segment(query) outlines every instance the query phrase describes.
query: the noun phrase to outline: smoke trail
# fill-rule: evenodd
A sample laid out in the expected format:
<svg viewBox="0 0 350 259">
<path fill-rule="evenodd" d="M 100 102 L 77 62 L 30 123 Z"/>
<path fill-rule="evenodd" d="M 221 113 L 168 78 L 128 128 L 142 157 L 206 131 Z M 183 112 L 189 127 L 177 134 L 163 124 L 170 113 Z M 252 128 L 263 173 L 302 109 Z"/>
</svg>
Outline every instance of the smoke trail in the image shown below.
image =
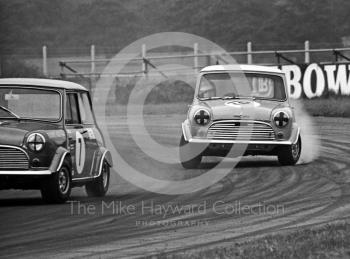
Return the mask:
<svg viewBox="0 0 350 259">
<path fill-rule="evenodd" d="M 321 144 L 320 143 L 319 133 L 313 121 L 313 119 L 307 112 L 304 108 L 302 101 L 296 100 L 292 100 L 292 104 L 295 108 L 295 112 L 296 120 L 301 129 L 302 150 L 300 158 L 298 164 L 304 164 L 309 163 L 315 160 L 319 156 Z"/>
</svg>

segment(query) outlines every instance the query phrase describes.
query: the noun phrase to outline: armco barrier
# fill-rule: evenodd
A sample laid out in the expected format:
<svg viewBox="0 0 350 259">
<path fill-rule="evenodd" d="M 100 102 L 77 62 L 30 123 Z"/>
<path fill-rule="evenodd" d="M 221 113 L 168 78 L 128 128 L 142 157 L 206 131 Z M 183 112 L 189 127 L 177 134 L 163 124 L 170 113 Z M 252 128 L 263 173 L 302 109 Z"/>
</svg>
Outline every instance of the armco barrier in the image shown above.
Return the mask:
<svg viewBox="0 0 350 259">
<path fill-rule="evenodd" d="M 291 97 L 295 99 L 302 98 L 312 98 L 324 96 L 331 94 L 346 96 L 350 96 L 350 82 L 349 78 L 350 64 L 350 48 L 311 49 L 309 41 L 305 41 L 303 49 L 293 50 L 253 50 L 252 43 L 248 42 L 246 51 L 227 52 L 241 63 L 277 66 L 283 70 L 286 74 Z M 184 63 L 188 67 L 194 68 L 184 71 L 172 71 L 175 73 L 191 74 L 195 75 L 204 66 L 223 63 L 219 53 L 198 53 L 198 43 L 195 43 L 193 47 L 193 53 L 167 53 L 157 54 L 147 52 L 146 45 L 142 45 L 139 57 L 134 59 L 127 69 L 123 73 L 115 74 L 104 74 L 99 70 L 107 64 L 110 60 L 96 58 L 95 53 L 96 49 L 94 45 L 91 46 L 90 58 L 79 60 L 60 61 L 61 72 L 60 76 L 64 78 L 90 78 L 89 88 L 94 89 L 94 83 L 98 77 L 126 77 L 126 78 L 150 74 L 156 70 L 158 65 L 168 62 L 173 62 Z M 46 62 L 47 50 L 45 46 L 43 49 L 44 65 Z M 268 58 L 257 59 L 262 56 L 270 57 Z M 90 72 L 85 71 L 87 67 L 90 68 Z M 48 73 L 44 66 L 44 73 Z M 261 63 L 260 60 L 269 61 Z M 163 71 L 157 71 L 160 75 Z M 327 56 L 324 60 L 320 58 Z"/>
</svg>

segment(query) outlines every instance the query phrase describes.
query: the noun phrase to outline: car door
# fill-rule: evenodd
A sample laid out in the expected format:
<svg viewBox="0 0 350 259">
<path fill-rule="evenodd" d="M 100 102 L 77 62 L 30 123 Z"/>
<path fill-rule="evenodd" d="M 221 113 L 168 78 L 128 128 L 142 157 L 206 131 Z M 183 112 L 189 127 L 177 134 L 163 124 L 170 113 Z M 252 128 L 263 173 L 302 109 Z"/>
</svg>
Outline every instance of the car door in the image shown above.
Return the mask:
<svg viewBox="0 0 350 259">
<path fill-rule="evenodd" d="M 91 176 L 96 176 L 99 172 L 98 167 L 99 169 L 99 164 L 101 157 L 100 148 L 99 148 L 102 143 L 102 138 L 97 128 L 96 127 L 92 109 L 91 102 L 89 97 L 88 92 L 80 92 L 78 95 L 78 103 L 81 121 L 82 125 L 83 125 L 84 131 L 83 137 L 85 142 L 86 149 L 85 151 L 89 159 L 88 163 L 90 167 L 85 169 L 90 171 L 89 172 L 88 176 L 93 177 Z"/>
<path fill-rule="evenodd" d="M 79 92 L 67 92 L 66 95 L 65 123 L 68 137 L 70 153 L 72 158 L 72 180 L 83 178 L 81 179 L 91 177 L 93 154 L 90 140 L 87 128 L 85 126 L 82 120 L 82 116 L 83 112 L 79 109 L 82 109 L 79 104 L 80 94 Z"/>
</svg>

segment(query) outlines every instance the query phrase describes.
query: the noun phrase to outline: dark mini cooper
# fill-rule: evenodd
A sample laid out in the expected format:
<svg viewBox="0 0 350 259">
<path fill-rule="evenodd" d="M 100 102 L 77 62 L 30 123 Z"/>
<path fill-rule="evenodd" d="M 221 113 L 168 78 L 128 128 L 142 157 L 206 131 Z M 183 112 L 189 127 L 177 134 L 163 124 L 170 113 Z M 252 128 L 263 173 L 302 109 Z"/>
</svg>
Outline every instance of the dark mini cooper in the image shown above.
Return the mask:
<svg viewBox="0 0 350 259">
<path fill-rule="evenodd" d="M 86 192 L 90 196 L 104 196 L 108 190 L 112 161 L 110 153 L 105 147 L 103 137 L 96 123 L 89 93 L 85 88 L 78 84 L 59 80 L 37 79 L 0 79 L 0 189 L 40 189 L 44 200 L 51 203 L 63 203 L 69 198 L 72 187 L 85 185 Z"/>
</svg>

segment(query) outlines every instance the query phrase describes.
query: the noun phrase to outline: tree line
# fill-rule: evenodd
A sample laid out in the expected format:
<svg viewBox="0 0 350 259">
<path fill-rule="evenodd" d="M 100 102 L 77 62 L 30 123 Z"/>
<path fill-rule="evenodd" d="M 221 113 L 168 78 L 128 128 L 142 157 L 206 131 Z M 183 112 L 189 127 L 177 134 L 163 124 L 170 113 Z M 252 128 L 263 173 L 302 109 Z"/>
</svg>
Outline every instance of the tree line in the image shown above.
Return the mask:
<svg viewBox="0 0 350 259">
<path fill-rule="evenodd" d="M 313 44 L 338 46 L 342 44 L 342 38 L 350 35 L 350 1 L 346 0 L 215 0 L 130 0 L 126 1 L 118 0 L 17 0 L 0 0 L 0 48 L 1 54 L 25 52 L 33 48 L 39 48 L 43 45 L 54 48 L 78 49 L 86 47 L 92 44 L 112 48 L 117 51 L 135 40 L 153 33 L 168 31 L 179 31 L 191 33 L 204 37 L 230 50 L 234 49 L 235 45 L 244 44 L 248 41 L 253 41 L 255 47 L 285 48 L 299 46 L 306 40 L 311 40 Z"/>
</svg>

